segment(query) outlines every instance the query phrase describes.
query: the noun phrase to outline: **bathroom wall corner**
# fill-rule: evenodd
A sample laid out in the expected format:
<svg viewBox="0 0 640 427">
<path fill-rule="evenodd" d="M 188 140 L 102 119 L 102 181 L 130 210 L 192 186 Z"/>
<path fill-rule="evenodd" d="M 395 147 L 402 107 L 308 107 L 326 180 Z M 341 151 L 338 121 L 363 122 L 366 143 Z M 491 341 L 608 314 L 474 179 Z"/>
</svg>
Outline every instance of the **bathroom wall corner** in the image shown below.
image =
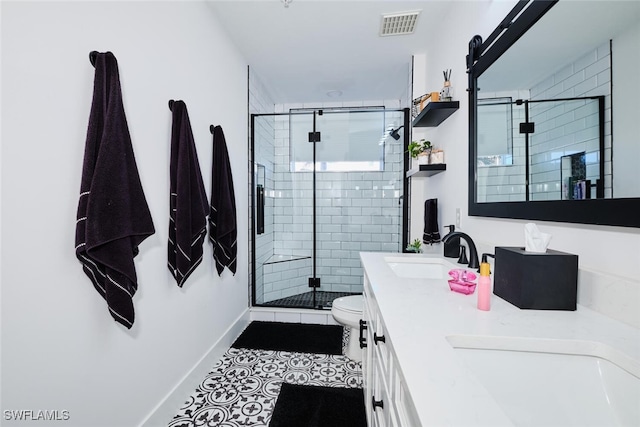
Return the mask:
<svg viewBox="0 0 640 427">
<path fill-rule="evenodd" d="M 168 424 L 173 416 L 206 375 L 210 372 L 211 368 L 224 354 L 230 347 L 250 322 L 250 312 L 247 308 L 226 331 L 220 338 L 202 357 L 162 400 L 151 412 L 138 427 L 154 427 Z"/>
</svg>

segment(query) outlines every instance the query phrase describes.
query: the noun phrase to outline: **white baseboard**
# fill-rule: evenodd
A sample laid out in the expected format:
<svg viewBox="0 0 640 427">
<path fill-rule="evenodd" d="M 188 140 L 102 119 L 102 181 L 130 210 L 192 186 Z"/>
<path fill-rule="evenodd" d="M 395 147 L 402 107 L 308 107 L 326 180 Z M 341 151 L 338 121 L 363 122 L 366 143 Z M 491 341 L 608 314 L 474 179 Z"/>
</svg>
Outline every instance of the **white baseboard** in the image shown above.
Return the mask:
<svg viewBox="0 0 640 427">
<path fill-rule="evenodd" d="M 191 393 L 195 390 L 204 377 L 206 376 L 213 365 L 220 359 L 250 322 L 250 313 L 247 308 L 225 332 L 222 336 L 202 357 L 193 367 L 151 412 L 138 427 L 153 427 L 166 426 Z"/>
</svg>

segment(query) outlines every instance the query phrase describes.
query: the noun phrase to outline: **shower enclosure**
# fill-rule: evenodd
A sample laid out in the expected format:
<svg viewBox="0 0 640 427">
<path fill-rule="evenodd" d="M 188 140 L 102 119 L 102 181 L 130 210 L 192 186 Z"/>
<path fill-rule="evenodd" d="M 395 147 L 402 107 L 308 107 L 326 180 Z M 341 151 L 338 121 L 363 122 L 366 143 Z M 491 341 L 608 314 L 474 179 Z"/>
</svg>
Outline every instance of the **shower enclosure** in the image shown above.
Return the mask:
<svg viewBox="0 0 640 427">
<path fill-rule="evenodd" d="M 333 298 L 362 292 L 363 276 L 359 255 L 361 251 L 401 252 L 406 245 L 406 208 L 403 202 L 406 180 L 404 176 L 408 138 L 403 131 L 408 128 L 409 110 L 391 110 L 380 107 L 351 109 L 296 109 L 280 114 L 255 114 L 251 116 L 251 194 L 250 207 L 252 230 L 250 261 L 252 306 L 330 308 Z M 399 128 L 400 138 L 389 134 Z"/>
</svg>

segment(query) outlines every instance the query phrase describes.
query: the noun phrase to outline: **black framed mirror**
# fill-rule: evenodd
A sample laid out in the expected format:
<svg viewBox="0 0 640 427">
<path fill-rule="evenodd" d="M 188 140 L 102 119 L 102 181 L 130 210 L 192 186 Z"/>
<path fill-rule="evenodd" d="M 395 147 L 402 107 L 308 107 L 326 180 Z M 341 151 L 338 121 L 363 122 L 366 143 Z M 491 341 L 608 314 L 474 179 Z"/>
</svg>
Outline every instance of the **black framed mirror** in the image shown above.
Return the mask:
<svg viewBox="0 0 640 427">
<path fill-rule="evenodd" d="M 470 41 L 467 62 L 469 77 L 469 215 L 478 216 L 620 226 L 640 228 L 640 88 L 640 1 L 537 1 L 521 0 L 486 40 L 477 35 Z"/>
</svg>

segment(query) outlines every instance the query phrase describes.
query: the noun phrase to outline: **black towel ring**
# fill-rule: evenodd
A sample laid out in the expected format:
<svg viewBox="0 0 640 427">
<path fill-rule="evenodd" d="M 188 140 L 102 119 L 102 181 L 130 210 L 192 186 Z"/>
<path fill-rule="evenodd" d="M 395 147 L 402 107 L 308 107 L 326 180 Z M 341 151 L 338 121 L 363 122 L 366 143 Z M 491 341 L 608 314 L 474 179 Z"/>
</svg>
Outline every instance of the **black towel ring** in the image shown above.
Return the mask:
<svg viewBox="0 0 640 427">
<path fill-rule="evenodd" d="M 89 58 L 92 65 L 93 66 L 95 67 L 95 64 L 98 53 L 97 51 L 91 51 L 89 54 Z"/>
<path fill-rule="evenodd" d="M 172 112 L 173 103 L 174 105 L 174 100 L 169 100 L 168 103 L 169 108 Z"/>
<path fill-rule="evenodd" d="M 211 134 L 215 134 L 214 133 L 215 126 L 214 125 L 210 125 L 210 130 Z"/>
</svg>

